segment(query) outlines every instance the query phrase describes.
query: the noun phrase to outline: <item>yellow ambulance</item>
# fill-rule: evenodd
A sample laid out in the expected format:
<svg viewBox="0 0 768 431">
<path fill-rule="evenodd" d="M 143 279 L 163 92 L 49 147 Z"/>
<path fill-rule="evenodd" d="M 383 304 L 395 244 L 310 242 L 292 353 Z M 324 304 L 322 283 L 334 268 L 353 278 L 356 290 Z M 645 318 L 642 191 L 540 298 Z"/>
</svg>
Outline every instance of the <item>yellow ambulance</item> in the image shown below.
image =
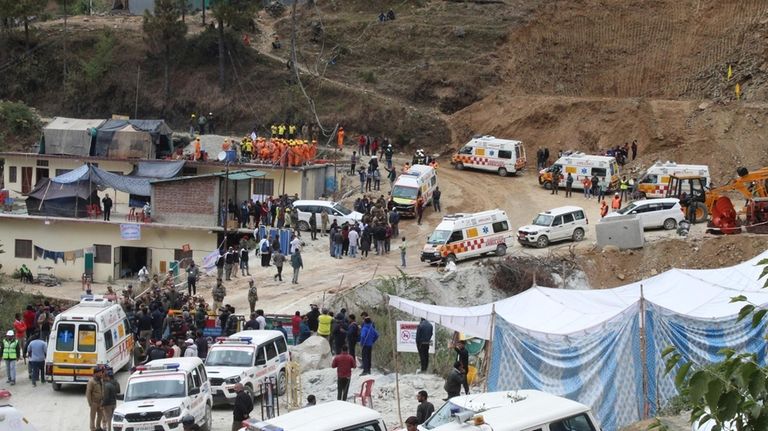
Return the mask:
<svg viewBox="0 0 768 431">
<path fill-rule="evenodd" d="M 96 296 L 87 296 L 82 299 L 80 303 L 56 316 L 48 342 L 48 349 L 46 357 L 46 379 L 52 383 L 53 390 L 59 390 L 62 384 L 86 384 L 92 375 L 94 367 L 98 364 L 107 365 L 116 370 L 132 367 L 134 339 L 129 321 L 121 306 L 102 297 Z"/>
</svg>

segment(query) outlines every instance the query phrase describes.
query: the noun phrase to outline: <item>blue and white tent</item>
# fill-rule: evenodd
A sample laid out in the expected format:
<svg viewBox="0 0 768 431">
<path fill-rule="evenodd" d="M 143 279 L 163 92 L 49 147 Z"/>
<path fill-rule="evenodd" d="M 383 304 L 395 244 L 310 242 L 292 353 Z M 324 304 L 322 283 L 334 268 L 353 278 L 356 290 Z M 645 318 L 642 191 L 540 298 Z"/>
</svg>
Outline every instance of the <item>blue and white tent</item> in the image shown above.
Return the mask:
<svg viewBox="0 0 768 431">
<path fill-rule="evenodd" d="M 758 278 L 762 270 L 759 261 L 768 258 L 768 252 L 733 267 L 707 270 L 690 270 L 674 269 L 642 281 L 611 289 L 597 290 L 572 290 L 535 287 L 515 296 L 490 304 L 473 307 L 447 307 L 421 303 L 394 296 L 390 296 L 390 305 L 470 336 L 493 340 L 488 390 L 538 389 L 591 405 L 606 431 L 612 431 L 652 415 L 677 393 L 673 383 L 674 373 L 665 376 L 663 359 L 660 352 L 668 346 L 675 346 L 684 357 L 700 365 L 719 360 L 717 352 L 724 347 L 757 354 L 760 362 L 764 364 L 766 351 L 765 326 L 751 328 L 751 319 L 736 321 L 743 303 L 731 303 L 731 298 L 744 294 L 753 305 L 768 306 L 768 292 Z M 645 345 L 641 345 L 641 333 L 646 335 Z"/>
</svg>

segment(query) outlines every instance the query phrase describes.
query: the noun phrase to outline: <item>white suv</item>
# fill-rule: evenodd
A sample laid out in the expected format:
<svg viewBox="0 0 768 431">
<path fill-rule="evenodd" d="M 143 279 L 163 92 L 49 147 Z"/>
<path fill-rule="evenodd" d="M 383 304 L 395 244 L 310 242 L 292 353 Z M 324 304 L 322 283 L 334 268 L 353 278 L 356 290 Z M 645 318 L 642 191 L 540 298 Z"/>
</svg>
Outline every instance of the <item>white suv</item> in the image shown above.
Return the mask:
<svg viewBox="0 0 768 431">
<path fill-rule="evenodd" d="M 574 206 L 564 206 L 540 213 L 536 216 L 530 225 L 523 226 L 518 229 L 518 241 L 523 245 L 534 245 L 541 248 L 547 247 L 552 242 L 566 240 L 580 241 L 585 238 L 588 222 L 585 211 L 582 208 Z"/>
<path fill-rule="evenodd" d="M 112 419 L 112 430 L 117 431 L 164 431 L 181 429 L 181 419 L 187 415 L 192 415 L 199 426 L 204 430 L 211 431 L 211 420 L 212 399 L 210 386 L 204 365 L 198 357 L 185 357 L 155 360 L 145 365 L 136 367 L 135 371 L 128 379 L 123 402 L 115 409 Z"/>
<path fill-rule="evenodd" d="M 615 212 L 606 215 L 606 218 L 628 215 L 635 215 L 640 219 L 644 229 L 662 227 L 667 230 L 674 229 L 678 223 L 685 219 L 685 215 L 677 198 L 665 198 L 661 199 L 638 200 L 630 203 L 625 207 Z"/>
<path fill-rule="evenodd" d="M 205 367 L 210 379 L 214 403 L 218 404 L 233 403 L 236 395 L 234 388 L 235 384 L 242 383 L 246 392 L 253 398 L 259 393 L 259 385 L 267 378 L 272 377 L 276 379 L 277 390 L 279 395 L 284 395 L 287 382 L 285 369 L 290 358 L 285 337 L 281 331 L 271 330 L 246 330 L 234 334 L 227 338 L 219 338 L 209 349 Z"/>
<path fill-rule="evenodd" d="M 350 210 L 336 202 L 317 200 L 298 200 L 293 202 L 293 208 L 298 211 L 299 221 L 299 230 L 308 231 L 310 217 L 312 212 L 316 212 L 316 218 L 317 228 L 321 230 L 321 214 L 324 208 L 328 214 L 329 222 L 329 226 L 336 220 L 339 227 L 345 223 L 353 224 L 362 220 L 362 214 L 356 211 Z"/>
</svg>

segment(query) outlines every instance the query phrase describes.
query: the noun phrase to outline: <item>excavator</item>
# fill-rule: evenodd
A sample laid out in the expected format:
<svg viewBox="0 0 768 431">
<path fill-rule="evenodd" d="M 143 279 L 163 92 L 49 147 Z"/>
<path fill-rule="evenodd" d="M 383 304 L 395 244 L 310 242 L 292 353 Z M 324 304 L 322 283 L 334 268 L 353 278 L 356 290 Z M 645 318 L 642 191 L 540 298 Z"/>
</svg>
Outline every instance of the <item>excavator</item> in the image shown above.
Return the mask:
<svg viewBox="0 0 768 431">
<path fill-rule="evenodd" d="M 757 233 L 768 233 L 768 166 L 752 172 L 741 166 L 737 171 L 738 177 L 719 187 L 712 187 L 706 183 L 706 177 L 670 175 L 666 197 L 677 197 L 690 221 L 695 223 L 707 221 L 709 215 L 708 229 L 712 233 L 733 234 L 742 232 L 742 225 L 748 232 Z M 730 192 L 738 192 L 745 198 L 745 206 L 741 211 L 737 212 L 730 198 L 724 195 Z M 739 213 L 743 213 L 745 217 L 743 225 L 739 217 Z"/>
</svg>

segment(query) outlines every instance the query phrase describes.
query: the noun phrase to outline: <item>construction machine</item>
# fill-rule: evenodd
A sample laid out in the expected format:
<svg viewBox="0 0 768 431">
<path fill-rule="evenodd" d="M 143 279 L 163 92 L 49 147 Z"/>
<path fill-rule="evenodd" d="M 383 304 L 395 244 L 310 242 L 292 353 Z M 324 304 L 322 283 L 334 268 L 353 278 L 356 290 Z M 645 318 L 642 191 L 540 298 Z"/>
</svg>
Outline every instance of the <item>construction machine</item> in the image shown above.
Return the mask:
<svg viewBox="0 0 768 431">
<path fill-rule="evenodd" d="M 697 222 L 707 221 L 707 215 L 711 216 L 708 225 L 711 232 L 727 234 L 741 233 L 742 223 L 737 214 L 744 213 L 745 217 L 743 225 L 748 232 L 761 233 L 768 233 L 768 168 L 763 168 L 750 172 L 744 167 L 737 169 L 738 177 L 719 187 L 708 187 L 705 177 L 691 176 L 670 176 L 667 197 L 678 197 L 690 221 Z M 745 198 L 744 208 L 740 211 L 736 210 L 730 198 L 724 195 L 729 192 L 738 192 Z"/>
</svg>

